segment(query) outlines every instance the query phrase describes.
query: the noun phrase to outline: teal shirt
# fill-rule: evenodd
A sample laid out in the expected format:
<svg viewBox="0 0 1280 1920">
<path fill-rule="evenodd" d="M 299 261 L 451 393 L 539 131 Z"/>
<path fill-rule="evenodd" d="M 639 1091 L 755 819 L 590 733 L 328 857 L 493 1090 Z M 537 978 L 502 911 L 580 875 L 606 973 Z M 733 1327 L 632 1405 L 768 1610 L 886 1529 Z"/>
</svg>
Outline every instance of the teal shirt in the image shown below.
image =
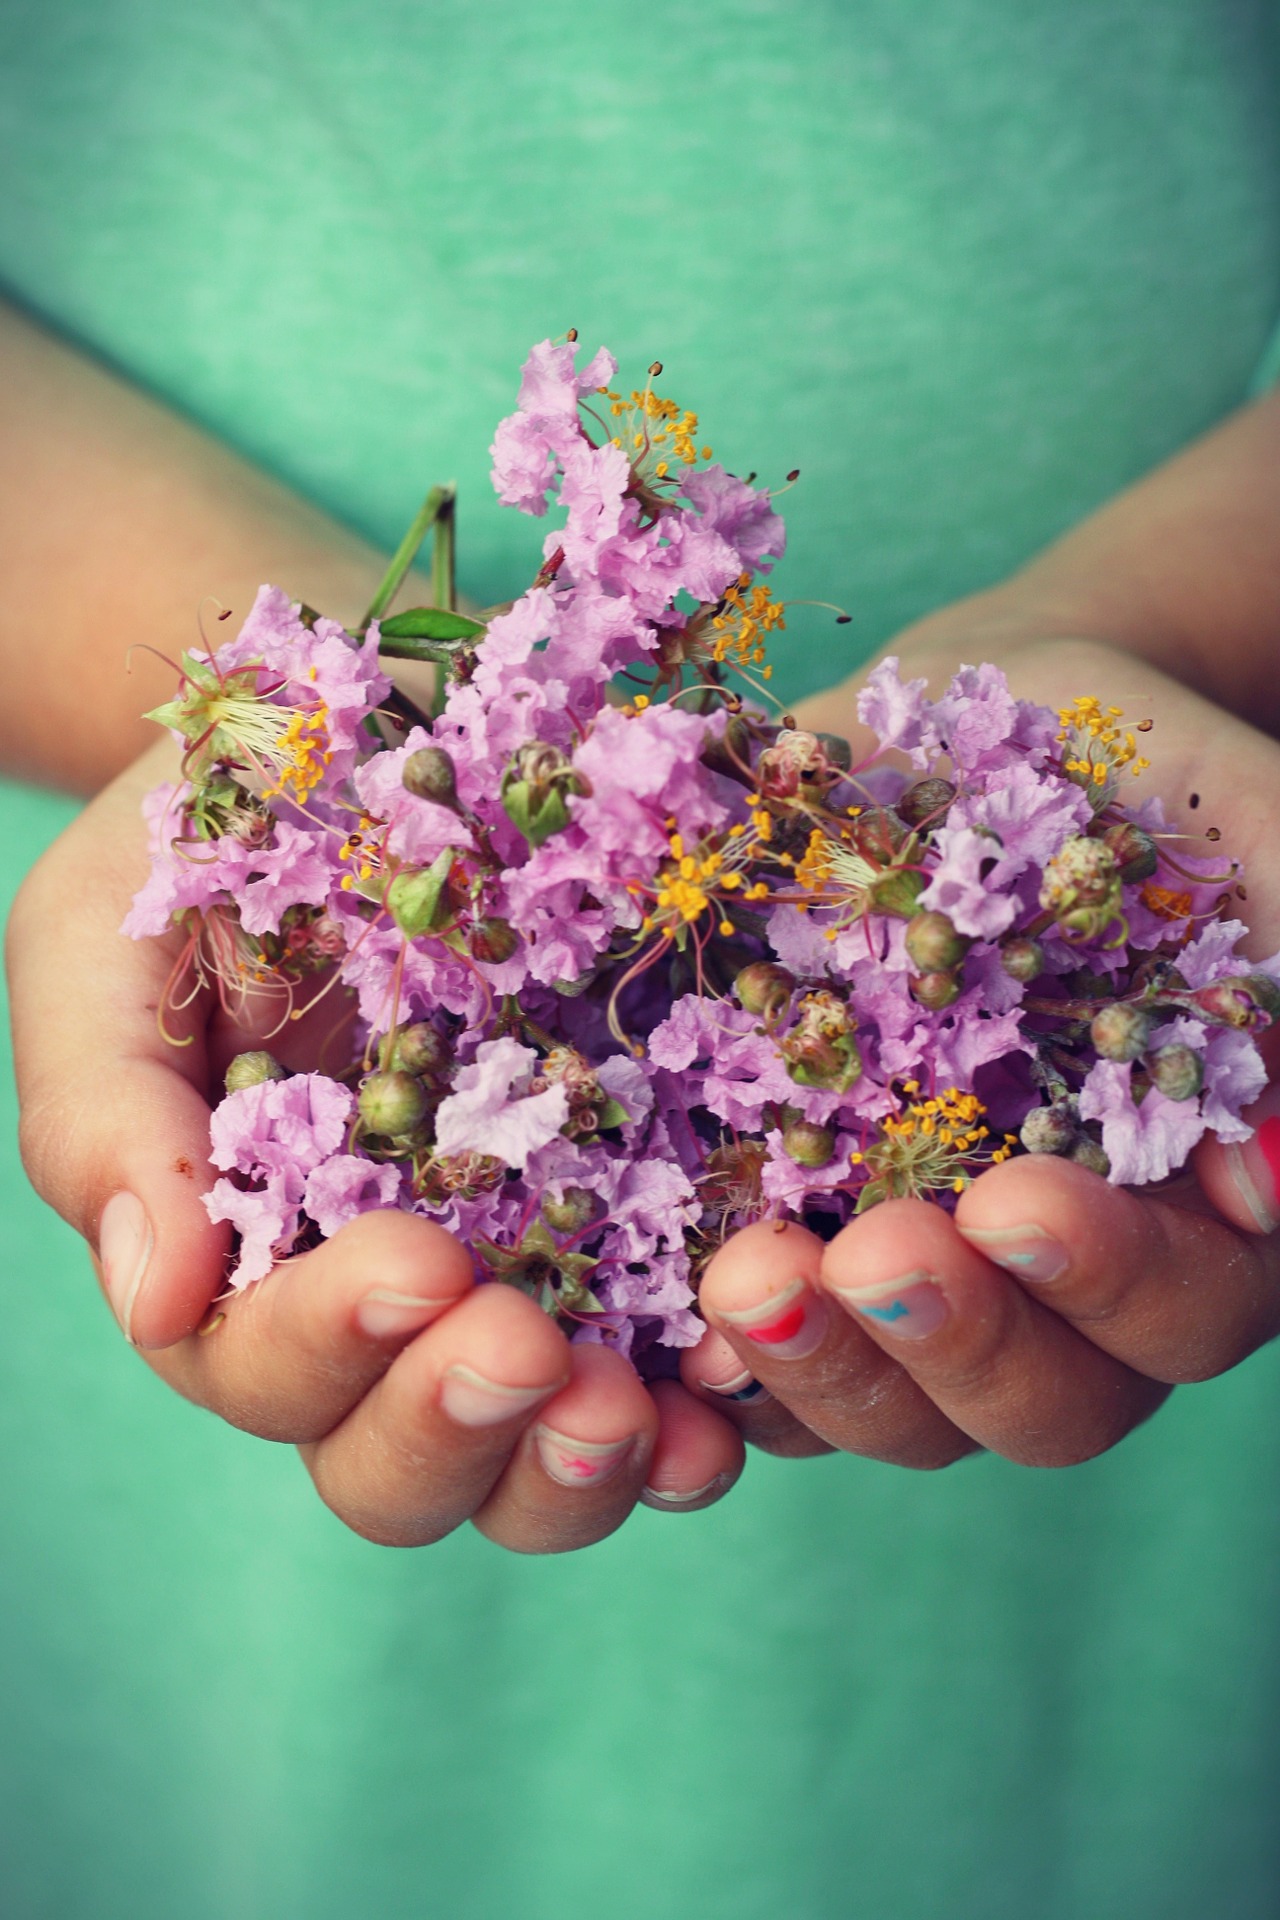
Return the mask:
<svg viewBox="0 0 1280 1920">
<path fill-rule="evenodd" d="M 227 0 L 217 8 L 9 4 L 0 17 L 0 279 L 35 310 L 385 544 L 435 477 L 461 480 L 463 579 L 485 601 L 523 585 L 541 532 L 492 500 L 485 451 L 530 342 L 572 324 L 640 369 L 655 357 L 728 465 L 778 477 L 799 465 L 781 591 L 845 604 L 854 624 L 795 608 L 775 658 L 787 698 L 831 680 L 914 615 L 996 578 L 1239 402 L 1259 372 L 1280 305 L 1280 21 L 1262 0 L 715 0 L 545 7 Z M 465 1530 L 434 1550 L 395 1555 L 355 1540 L 317 1504 L 295 1459 L 181 1404 L 122 1348 L 72 1236 L 27 1196 L 10 1154 L 0 1224 L 7 1307 L 0 1349 L 0 1639 L 0 1907 L 27 1920 L 249 1920 L 257 1915 L 802 1920 L 1233 1920 L 1276 1912 L 1280 1359 L 1273 1350 L 1173 1403 L 1106 1459 L 1056 1475 L 981 1456 L 935 1478 L 841 1457 L 796 1464 L 756 1457 L 730 1500 L 691 1520 L 640 1512 L 606 1544 L 566 1559 L 516 1560 Z M 70 812 L 63 802 L 9 788 L 0 869 L 8 887 Z"/>
</svg>

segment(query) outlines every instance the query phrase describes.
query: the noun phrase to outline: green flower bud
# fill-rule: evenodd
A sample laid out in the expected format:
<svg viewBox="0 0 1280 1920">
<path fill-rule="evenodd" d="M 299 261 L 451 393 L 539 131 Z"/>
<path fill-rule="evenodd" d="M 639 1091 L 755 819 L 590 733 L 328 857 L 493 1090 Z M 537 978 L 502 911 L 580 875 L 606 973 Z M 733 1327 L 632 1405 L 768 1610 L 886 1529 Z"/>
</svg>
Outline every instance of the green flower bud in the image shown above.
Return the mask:
<svg viewBox="0 0 1280 1920">
<path fill-rule="evenodd" d="M 225 1086 L 229 1094 L 254 1086 L 287 1078 L 286 1070 L 268 1051 L 256 1050 L 239 1054 L 230 1063 L 225 1074 Z"/>
<path fill-rule="evenodd" d="M 401 1029 L 393 1041 L 390 1066 L 415 1076 L 437 1077 L 444 1074 L 451 1062 L 452 1055 L 444 1039 L 433 1026 L 425 1022 L 418 1022 Z"/>
<path fill-rule="evenodd" d="M 1021 1142 L 1028 1152 L 1036 1154 L 1068 1154 L 1081 1136 L 1079 1126 L 1069 1107 L 1064 1102 L 1054 1102 L 1048 1105 L 1032 1109 L 1023 1121 L 1020 1133 Z"/>
<path fill-rule="evenodd" d="M 1097 940 L 1122 913 L 1123 903 L 1119 870 L 1114 852 L 1101 841 L 1078 835 L 1070 837 L 1050 860 L 1044 871 L 1039 897 L 1041 907 L 1052 913 L 1065 933 L 1083 940 Z"/>
<path fill-rule="evenodd" d="M 426 1115 L 428 1104 L 425 1088 L 415 1076 L 402 1070 L 373 1071 L 361 1084 L 357 1099 L 360 1120 L 367 1131 L 382 1138 L 398 1138 L 412 1133 Z"/>
<path fill-rule="evenodd" d="M 599 1204 L 596 1196 L 582 1187 L 566 1186 L 558 1200 L 544 1196 L 541 1205 L 541 1212 L 548 1225 L 556 1232 L 567 1235 L 577 1234 L 595 1218 Z"/>
<path fill-rule="evenodd" d="M 445 848 L 428 869 L 403 870 L 395 875 L 386 890 L 385 903 L 398 929 L 408 938 L 418 937 L 445 925 L 452 916 L 445 889 L 456 855 L 454 848 Z"/>
<path fill-rule="evenodd" d="M 410 793 L 452 809 L 457 799 L 455 764 L 448 752 L 435 745 L 414 750 L 406 759 L 402 771 L 402 786 Z"/>
<path fill-rule="evenodd" d="M 784 1126 L 782 1133 L 782 1146 L 787 1155 L 797 1164 L 809 1169 L 821 1169 L 829 1164 L 835 1152 L 835 1135 L 831 1129 L 802 1119 L 797 1119 Z"/>
<path fill-rule="evenodd" d="M 1156 1049 L 1148 1055 L 1144 1063 L 1153 1086 L 1170 1100 L 1182 1101 L 1194 1098 L 1201 1091 L 1204 1075 L 1202 1058 L 1191 1047 L 1181 1044 L 1170 1044 Z"/>
<path fill-rule="evenodd" d="M 476 921 L 468 935 L 468 948 L 473 958 L 483 963 L 502 964 L 514 955 L 520 944 L 519 936 L 508 920 L 494 916 L 487 916 Z"/>
<path fill-rule="evenodd" d="M 586 795 L 589 786 L 558 748 L 539 742 L 529 742 L 517 750 L 504 773 L 501 788 L 501 801 L 510 819 L 534 848 L 568 825 L 570 816 L 566 801 L 568 795 Z"/>
<path fill-rule="evenodd" d="M 955 973 L 939 969 L 909 979 L 909 991 L 913 999 L 929 1011 L 941 1011 L 953 1004 L 960 995 L 961 985 Z"/>
<path fill-rule="evenodd" d="M 733 991 L 741 1006 L 748 1012 L 772 1023 L 785 1012 L 796 986 L 795 977 L 784 967 L 771 962 L 757 961 L 742 969 L 734 980 Z"/>
<path fill-rule="evenodd" d="M 861 1055 L 854 1036 L 854 1020 L 845 1003 L 829 990 L 821 989 L 805 994 L 799 1002 L 796 1022 L 779 1045 L 789 1076 L 799 1085 L 844 1093 L 856 1083 L 863 1071 Z"/>
<path fill-rule="evenodd" d="M 1004 970 L 1011 978 L 1023 984 L 1030 984 L 1044 971 L 1046 957 L 1042 946 L 1033 939 L 1020 937 L 1012 939 L 1003 944 L 1000 949 L 1001 963 Z"/>
<path fill-rule="evenodd" d="M 830 766 L 837 771 L 848 773 L 852 765 L 852 750 L 850 742 L 844 737 L 820 731 L 815 736 Z"/>
<path fill-rule="evenodd" d="M 1101 1008 L 1091 1021 L 1090 1034 L 1094 1047 L 1101 1058 L 1121 1063 L 1136 1060 L 1146 1051 L 1153 1025 L 1151 1014 L 1132 1004 L 1116 1002 Z"/>
<path fill-rule="evenodd" d="M 908 955 L 922 974 L 951 970 L 959 965 L 972 944 L 972 940 L 958 932 L 950 918 L 942 911 L 924 910 L 917 913 L 908 924 L 905 935 L 905 944 Z"/>
<path fill-rule="evenodd" d="M 1149 880 L 1157 871 L 1158 857 L 1155 839 L 1147 832 L 1131 822 L 1118 822 L 1106 829 L 1100 838 L 1116 858 L 1120 880 L 1127 885 Z"/>
<path fill-rule="evenodd" d="M 893 810 L 910 827 L 932 830 L 944 823 L 946 815 L 956 796 L 957 789 L 953 783 L 940 777 L 931 777 L 915 782 L 898 799 Z"/>
<path fill-rule="evenodd" d="M 1081 1137 L 1070 1151 L 1068 1157 L 1074 1162 L 1083 1166 L 1105 1178 L 1109 1174 L 1111 1165 L 1109 1158 L 1100 1143 L 1087 1136 Z"/>
</svg>

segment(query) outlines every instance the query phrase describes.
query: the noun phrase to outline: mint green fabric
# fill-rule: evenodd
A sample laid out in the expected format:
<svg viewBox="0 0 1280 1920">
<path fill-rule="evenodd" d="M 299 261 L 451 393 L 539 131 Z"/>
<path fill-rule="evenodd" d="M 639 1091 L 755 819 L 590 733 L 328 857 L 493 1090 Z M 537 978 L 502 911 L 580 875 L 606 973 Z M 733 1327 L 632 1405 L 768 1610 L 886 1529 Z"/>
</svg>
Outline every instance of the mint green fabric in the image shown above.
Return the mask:
<svg viewBox="0 0 1280 1920">
<path fill-rule="evenodd" d="M 1275 1350 L 1175 1401 L 1110 1457 L 1060 1475 L 982 1458 L 931 1478 L 846 1459 L 753 1462 L 731 1500 L 694 1520 L 641 1512 L 610 1542 L 565 1560 L 515 1560 L 466 1532 L 427 1552 L 394 1555 L 354 1540 L 315 1503 L 296 1460 L 176 1401 L 119 1344 L 72 1236 L 28 1197 L 6 1148 L 0 1250 L 7 1286 L 0 1370 L 1 1909 L 25 1920 L 255 1920 L 258 1915 L 787 1920 L 1260 1920 L 1278 1908 L 1280 1448 Z M 465 584 L 487 601 L 527 580 L 538 532 L 491 502 L 484 451 L 529 343 L 572 323 L 640 369 L 656 355 L 728 464 L 778 476 L 798 464 L 784 592 L 847 604 L 853 627 L 798 609 L 776 658 L 788 696 L 824 683 L 923 609 L 994 579 L 1243 397 L 1280 311 L 1278 17 L 1258 0 L 722 0 L 446 7 L 417 0 L 226 0 L 215 8 L 11 0 L 0 16 L 0 279 L 36 310 L 357 525 L 390 543 L 432 478 L 460 478 Z M 5 889 L 70 813 L 66 803 L 12 788 L 0 795 Z"/>
</svg>

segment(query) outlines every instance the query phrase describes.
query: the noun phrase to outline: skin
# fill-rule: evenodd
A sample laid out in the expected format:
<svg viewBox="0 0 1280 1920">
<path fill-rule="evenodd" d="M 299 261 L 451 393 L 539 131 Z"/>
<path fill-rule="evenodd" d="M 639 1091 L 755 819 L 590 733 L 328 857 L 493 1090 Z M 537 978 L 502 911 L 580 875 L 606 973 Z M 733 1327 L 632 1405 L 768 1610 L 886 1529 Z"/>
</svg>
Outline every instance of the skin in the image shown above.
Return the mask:
<svg viewBox="0 0 1280 1920">
<path fill-rule="evenodd" d="M 0 477 L 0 515 L 14 534 L 0 620 L 0 656 L 22 666 L 24 706 L 0 718 L 0 750 L 9 769 L 97 795 L 26 880 L 9 923 L 8 949 L 25 1162 L 37 1190 L 87 1238 L 108 1298 L 142 1359 L 181 1393 L 251 1432 L 296 1443 L 321 1497 L 355 1531 L 388 1545 L 426 1544 L 466 1520 L 514 1551 L 567 1551 L 606 1536 L 641 1498 L 664 1511 L 695 1510 L 723 1496 L 741 1472 L 746 1441 L 782 1454 L 848 1450 L 918 1468 L 942 1466 L 981 1446 L 1037 1466 L 1070 1464 L 1108 1448 L 1155 1409 L 1172 1385 L 1231 1367 L 1280 1328 L 1280 1241 L 1261 1232 L 1220 1147 L 1201 1148 L 1192 1174 L 1155 1197 L 1121 1193 L 1073 1164 L 1019 1159 L 982 1175 L 949 1217 L 916 1201 L 886 1203 L 823 1246 L 797 1225 L 752 1227 L 721 1250 L 703 1284 L 708 1333 L 681 1361 L 681 1378 L 647 1390 L 616 1354 L 570 1345 L 530 1300 L 505 1288 L 475 1288 L 467 1252 L 432 1224 L 396 1214 L 365 1217 L 243 1296 L 218 1301 L 228 1240 L 204 1215 L 208 1116 L 227 1058 L 267 1037 L 196 1001 L 180 1049 L 161 1040 L 153 1015 L 172 956 L 165 941 L 125 942 L 116 930 L 146 867 L 138 801 L 173 765 L 167 741 L 138 753 L 138 712 L 167 694 L 170 670 L 142 655 L 129 679 L 120 662 L 138 640 L 171 654 L 188 642 L 202 594 L 243 611 L 259 579 L 280 578 L 310 603 L 351 619 L 381 568 L 377 555 L 270 480 L 18 318 L 0 312 L 0 427 L 12 452 Z M 891 649 L 936 684 L 962 660 L 999 660 L 1018 693 L 1058 703 L 1085 691 L 1153 715 L 1156 770 L 1145 779 L 1182 814 L 1189 791 L 1251 870 L 1252 953 L 1280 948 L 1280 889 L 1267 876 L 1268 827 L 1280 807 L 1280 747 L 1234 712 L 1276 728 L 1280 698 L 1270 673 L 1280 595 L 1279 400 L 1256 405 L 1120 498 L 1017 576 L 912 628 Z M 880 1289 L 923 1274 L 946 1310 L 933 1331 L 914 1339 L 850 1306 L 838 1289 Z M 759 1316 L 791 1288 L 820 1337 L 803 1358 L 773 1356 L 732 1315 Z M 1040 1284 L 990 1259 L 1029 1226 L 1064 1250 L 1062 1272 Z M 853 681 L 807 705 L 801 723 L 858 736 Z M 317 1018 L 271 1043 L 295 1067 L 315 1062 L 327 1036 Z M 120 1194 L 139 1200 L 151 1250 L 121 1240 Z M 747 1378 L 767 1389 L 745 1402 L 713 1390 Z M 67 1006 L 95 1010 L 71 1030 Z M 31 632 L 52 636 L 32 657 Z"/>
</svg>

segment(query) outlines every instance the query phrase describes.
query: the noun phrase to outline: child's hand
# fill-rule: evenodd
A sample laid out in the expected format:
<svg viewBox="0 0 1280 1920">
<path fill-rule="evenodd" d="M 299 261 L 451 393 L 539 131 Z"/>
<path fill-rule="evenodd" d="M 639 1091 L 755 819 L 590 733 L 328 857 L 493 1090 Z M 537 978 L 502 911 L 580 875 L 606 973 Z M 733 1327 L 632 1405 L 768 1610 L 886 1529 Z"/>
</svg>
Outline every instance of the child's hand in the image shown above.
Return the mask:
<svg viewBox="0 0 1280 1920">
<path fill-rule="evenodd" d="M 160 1038 L 155 1013 L 178 942 L 123 939 L 118 926 L 147 869 L 139 804 L 145 790 L 173 772 L 166 742 L 107 788 L 35 867 L 16 902 L 7 937 L 25 1161 L 35 1186 L 97 1250 L 97 1268 L 119 1322 L 153 1368 L 180 1392 L 237 1425 L 270 1439 L 297 1442 L 322 1497 L 347 1524 L 375 1541 L 413 1545 L 437 1539 L 470 1517 L 493 1540 L 519 1551 L 552 1552 L 587 1545 L 617 1528 L 639 1497 L 667 1511 L 705 1506 L 722 1495 L 742 1470 L 742 1441 L 722 1412 L 669 1381 L 648 1393 L 627 1361 L 599 1346 L 572 1346 L 533 1301 L 506 1286 L 475 1286 L 468 1252 L 439 1227 L 396 1211 L 366 1216 L 247 1292 L 221 1301 L 229 1230 L 211 1224 L 199 1197 L 215 1177 L 207 1161 L 209 1101 L 231 1056 L 267 1039 L 232 1025 L 204 1000 L 187 1011 L 188 1046 L 178 1050 Z M 269 1043 L 295 1067 L 311 1064 L 323 1035 L 299 1027 Z"/>
<path fill-rule="evenodd" d="M 851 1224 L 826 1247 L 801 1227 L 757 1225 L 732 1240 L 711 1264 L 700 1296 L 713 1330 L 681 1360 L 683 1379 L 710 1402 L 761 1384 L 769 1394 L 727 1403 L 745 1437 L 776 1452 L 803 1453 L 835 1447 L 911 1466 L 942 1466 L 981 1445 L 1027 1465 L 1065 1465 L 1102 1453 L 1152 1413 L 1175 1383 L 1204 1379 L 1234 1366 L 1280 1329 L 1280 1088 L 1272 1085 L 1248 1117 L 1266 1129 L 1241 1148 L 1202 1142 L 1191 1172 L 1157 1193 L 1120 1190 L 1077 1165 L 1047 1156 L 1021 1156 L 987 1172 L 961 1197 L 954 1216 L 921 1201 L 887 1201 Z M 1016 692 L 1058 705 L 1085 691 L 1156 722 L 1147 747 L 1154 764 L 1135 791 L 1162 793 L 1172 820 L 1189 831 L 1220 828 L 1219 850 L 1246 865 L 1251 957 L 1262 958 L 1280 948 L 1280 746 L 1126 653 L 1075 641 L 1024 645 L 1000 655 Z M 946 675 L 959 660 L 991 657 L 990 639 L 948 643 L 946 655 L 904 657 L 904 669 Z M 843 691 L 812 704 L 802 723 L 848 733 L 852 696 Z M 1271 1066 L 1280 1069 L 1279 1033 L 1270 1046 Z"/>
</svg>

